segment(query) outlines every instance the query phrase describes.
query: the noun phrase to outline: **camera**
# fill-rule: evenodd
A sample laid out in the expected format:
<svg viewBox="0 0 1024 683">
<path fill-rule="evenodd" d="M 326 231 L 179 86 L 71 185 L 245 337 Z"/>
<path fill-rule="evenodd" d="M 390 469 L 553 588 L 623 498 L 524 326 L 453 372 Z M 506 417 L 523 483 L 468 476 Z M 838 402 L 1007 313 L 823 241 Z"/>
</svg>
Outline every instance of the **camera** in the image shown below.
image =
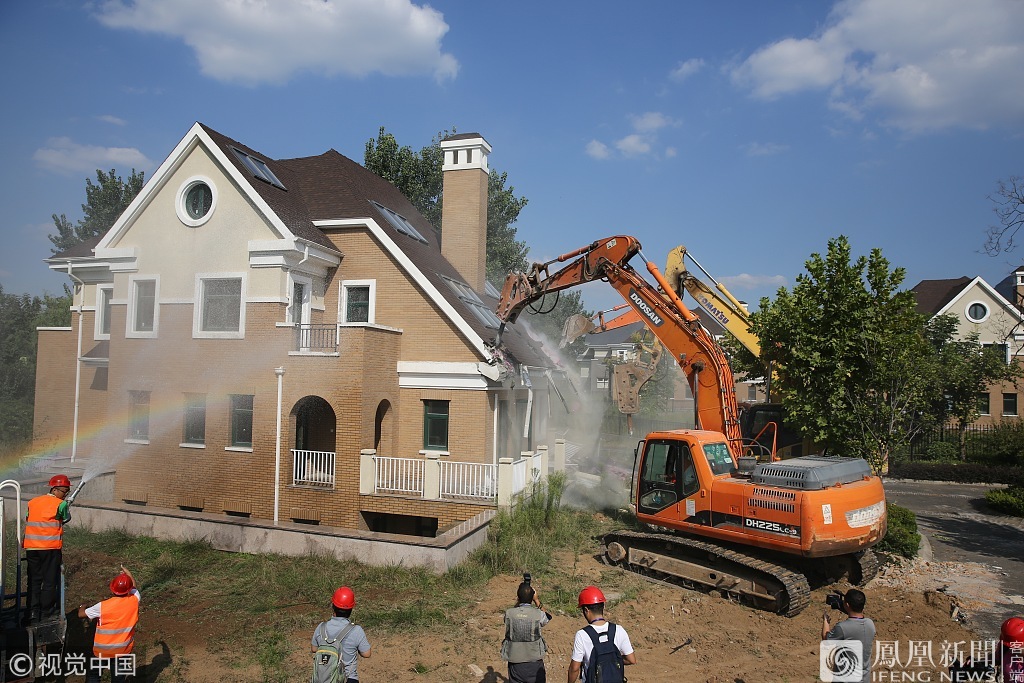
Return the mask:
<svg viewBox="0 0 1024 683">
<path fill-rule="evenodd" d="M 825 603 L 831 608 L 836 610 L 843 611 L 845 600 L 844 594 L 838 591 L 833 591 L 827 595 L 826 594 Z"/>
<path fill-rule="evenodd" d="M 529 573 L 524 573 L 523 576 L 523 582 L 527 584 L 531 584 L 531 574 Z"/>
</svg>

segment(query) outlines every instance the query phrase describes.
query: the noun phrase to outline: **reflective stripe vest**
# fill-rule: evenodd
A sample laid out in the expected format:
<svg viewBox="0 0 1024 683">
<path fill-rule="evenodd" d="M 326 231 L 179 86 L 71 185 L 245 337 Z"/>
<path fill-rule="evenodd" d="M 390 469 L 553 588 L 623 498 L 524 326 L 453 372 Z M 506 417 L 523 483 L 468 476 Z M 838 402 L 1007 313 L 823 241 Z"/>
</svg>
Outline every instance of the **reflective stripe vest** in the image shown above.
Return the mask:
<svg viewBox="0 0 1024 683">
<path fill-rule="evenodd" d="M 24 542 L 23 547 L 27 550 L 50 550 L 62 548 L 62 524 L 57 518 L 57 511 L 62 501 L 55 496 L 47 494 L 34 498 L 28 502 L 28 515 L 24 530 Z"/>
<path fill-rule="evenodd" d="M 133 650 L 135 629 L 138 622 L 140 601 L 134 592 L 127 596 L 110 598 L 100 603 L 100 614 L 94 638 L 94 656 L 111 658 L 120 655 L 130 654 Z"/>
</svg>

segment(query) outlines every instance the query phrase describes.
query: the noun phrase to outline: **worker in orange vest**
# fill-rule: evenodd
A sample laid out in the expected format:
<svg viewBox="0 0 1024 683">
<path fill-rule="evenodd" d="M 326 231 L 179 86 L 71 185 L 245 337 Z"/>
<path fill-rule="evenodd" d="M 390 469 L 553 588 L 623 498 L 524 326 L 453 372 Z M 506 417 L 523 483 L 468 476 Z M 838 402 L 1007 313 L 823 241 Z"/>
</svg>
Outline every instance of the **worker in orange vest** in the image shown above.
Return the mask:
<svg viewBox="0 0 1024 683">
<path fill-rule="evenodd" d="M 23 546 L 26 551 L 28 582 L 28 612 L 31 623 L 36 624 L 43 620 L 58 616 L 58 588 L 62 563 L 62 538 L 63 526 L 71 519 L 68 503 L 64 500 L 71 490 L 70 480 L 66 475 L 58 474 L 49 479 L 50 490 L 48 494 L 35 497 L 28 502 L 28 511 L 24 532 Z"/>
<path fill-rule="evenodd" d="M 135 631 L 138 623 L 141 595 L 136 586 L 134 578 L 128 569 L 121 564 L 121 573 L 114 577 L 110 583 L 112 597 L 88 607 L 81 605 L 78 610 L 79 617 L 97 621 L 93 649 L 94 656 L 89 663 L 85 683 L 100 683 L 103 670 L 110 670 L 112 683 L 125 683 L 135 674 L 135 660 L 133 652 Z"/>
</svg>

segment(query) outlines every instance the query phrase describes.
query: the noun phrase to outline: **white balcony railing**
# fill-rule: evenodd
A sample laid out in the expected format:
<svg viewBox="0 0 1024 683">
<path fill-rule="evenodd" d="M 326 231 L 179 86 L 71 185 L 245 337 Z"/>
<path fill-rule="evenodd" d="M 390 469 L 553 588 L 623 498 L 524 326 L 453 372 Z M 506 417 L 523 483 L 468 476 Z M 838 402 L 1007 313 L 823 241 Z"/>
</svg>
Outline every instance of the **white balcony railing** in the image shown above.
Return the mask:
<svg viewBox="0 0 1024 683">
<path fill-rule="evenodd" d="M 452 499 L 489 500 L 495 499 L 497 495 L 497 466 L 493 464 L 458 462 L 440 461 L 440 497 Z"/>
<path fill-rule="evenodd" d="M 304 486 L 314 486 L 328 488 L 334 488 L 335 484 L 336 462 L 336 453 L 328 452 L 292 449 L 293 459 L 293 485 Z"/>
<path fill-rule="evenodd" d="M 375 462 L 375 490 L 380 492 L 410 494 L 422 494 L 423 489 L 424 459 L 384 457 L 376 457 Z"/>
</svg>

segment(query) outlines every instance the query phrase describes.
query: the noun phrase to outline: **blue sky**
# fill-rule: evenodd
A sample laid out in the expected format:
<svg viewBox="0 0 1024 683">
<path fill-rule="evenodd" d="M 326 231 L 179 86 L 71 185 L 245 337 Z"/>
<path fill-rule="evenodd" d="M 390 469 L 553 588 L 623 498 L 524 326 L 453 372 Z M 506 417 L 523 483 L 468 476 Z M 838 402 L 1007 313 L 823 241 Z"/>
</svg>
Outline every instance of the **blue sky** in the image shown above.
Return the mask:
<svg viewBox="0 0 1024 683">
<path fill-rule="evenodd" d="M 417 151 L 443 129 L 482 133 L 493 146 L 490 162 L 529 203 L 516 225 L 534 260 L 545 260 L 610 234 L 635 234 L 659 268 L 669 248 L 682 243 L 736 295 L 751 302 L 795 281 L 810 253 L 824 250 L 829 238 L 846 233 L 858 255 L 879 247 L 894 266 L 906 267 L 908 287 L 923 279 L 981 275 L 993 284 L 1024 261 L 1021 251 L 990 258 L 981 252 L 986 228 L 996 223 L 991 199 L 999 181 L 1024 172 L 1024 4 L 1016 0 L 930 0 L 606 2 L 499 2 L 440 0 L 427 5 L 401 0 L 10 0 L 0 4 L 0 55 L 4 60 L 0 197 L 6 210 L 0 280 L 6 292 L 59 292 L 65 279 L 46 270 L 53 212 L 79 220 L 86 179 L 98 168 L 151 173 L 197 120 L 276 159 L 312 155 L 333 148 L 361 163 L 365 144 L 383 126 Z M 591 309 L 619 303 L 610 288 L 591 286 L 584 295 Z"/>
</svg>

